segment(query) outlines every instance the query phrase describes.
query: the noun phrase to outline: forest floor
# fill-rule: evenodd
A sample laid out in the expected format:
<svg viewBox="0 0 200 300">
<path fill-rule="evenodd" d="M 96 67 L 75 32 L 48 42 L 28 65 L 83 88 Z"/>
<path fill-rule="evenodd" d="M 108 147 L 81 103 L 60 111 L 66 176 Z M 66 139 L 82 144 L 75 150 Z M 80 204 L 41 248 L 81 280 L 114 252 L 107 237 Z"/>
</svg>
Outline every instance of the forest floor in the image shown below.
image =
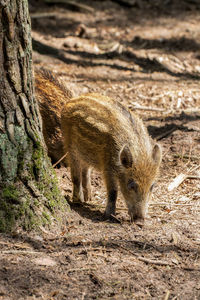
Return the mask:
<svg viewBox="0 0 200 300">
<path fill-rule="evenodd" d="M 105 188 L 100 175 L 94 172 L 92 177 L 93 193 L 92 202 L 78 206 L 71 205 L 71 212 L 66 214 L 67 223 L 61 232 L 50 232 L 44 229 L 41 235 L 16 233 L 12 236 L 0 235 L 0 299 L 47 299 L 51 300 L 72 299 L 82 300 L 91 299 L 127 299 L 200 300 L 200 168 L 200 88 L 200 6 L 197 1 L 149 1 L 145 0 L 125 1 L 88 1 L 78 2 L 88 6 L 82 7 L 63 5 L 46 5 L 39 1 L 30 1 L 30 10 L 32 14 L 33 57 L 34 65 L 38 67 L 42 66 L 57 73 L 58 77 L 62 78 L 75 95 L 94 91 L 113 97 L 140 115 L 152 136 L 159 141 L 163 149 L 163 159 L 159 178 L 155 188 L 147 219 L 143 229 L 130 223 L 126 208 L 120 194 L 117 204 L 117 223 L 102 220 L 106 197 Z M 63 194 L 70 200 L 72 188 L 68 169 L 62 168 L 56 169 Z M 171 191 L 168 190 L 169 185 L 178 174 L 188 174 L 183 182 Z M 128 1 L 130 6 L 124 6 Z"/>
</svg>

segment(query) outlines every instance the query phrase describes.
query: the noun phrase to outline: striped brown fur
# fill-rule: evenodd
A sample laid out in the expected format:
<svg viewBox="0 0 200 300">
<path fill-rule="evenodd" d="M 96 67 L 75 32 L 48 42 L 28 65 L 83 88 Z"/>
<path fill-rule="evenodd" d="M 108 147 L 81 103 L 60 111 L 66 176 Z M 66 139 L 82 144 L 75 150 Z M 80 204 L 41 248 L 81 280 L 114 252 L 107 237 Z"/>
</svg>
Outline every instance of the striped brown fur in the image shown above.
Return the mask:
<svg viewBox="0 0 200 300">
<path fill-rule="evenodd" d="M 35 86 L 36 96 L 39 103 L 40 112 L 42 117 L 43 125 L 43 133 L 46 145 L 47 145 L 48 153 L 52 160 L 54 162 L 58 161 L 64 154 L 62 137 L 61 128 L 61 111 L 67 101 L 72 97 L 72 93 L 65 85 L 62 81 L 57 79 L 57 75 L 49 70 L 42 68 L 35 70 Z"/>
<path fill-rule="evenodd" d="M 90 176 L 90 168 L 93 167 L 102 172 L 104 177 L 107 189 L 108 199 L 105 214 L 108 217 L 115 213 L 115 209 L 118 187 L 119 184 L 130 214 L 132 220 L 144 220 L 151 194 L 152 186 L 157 176 L 161 159 L 161 151 L 160 146 L 151 139 L 142 121 L 136 114 L 132 114 L 122 105 L 116 101 L 108 97 L 93 93 L 74 98 L 68 101 L 63 108 L 61 119 L 61 124 L 64 141 L 65 151 L 69 151 L 69 162 L 71 170 L 73 185 L 73 201 L 86 201 L 91 197 Z"/>
</svg>

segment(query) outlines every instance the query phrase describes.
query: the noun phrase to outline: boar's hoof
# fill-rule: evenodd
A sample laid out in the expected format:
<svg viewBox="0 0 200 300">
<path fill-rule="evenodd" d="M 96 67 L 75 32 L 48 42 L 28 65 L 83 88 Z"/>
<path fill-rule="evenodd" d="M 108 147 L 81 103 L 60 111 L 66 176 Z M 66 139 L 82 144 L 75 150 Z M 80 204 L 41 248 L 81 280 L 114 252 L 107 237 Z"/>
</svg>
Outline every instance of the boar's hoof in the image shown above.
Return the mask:
<svg viewBox="0 0 200 300">
<path fill-rule="evenodd" d="M 144 226 L 144 219 L 142 218 L 138 218 L 134 219 L 134 222 L 137 226 L 142 227 Z"/>
<path fill-rule="evenodd" d="M 113 223 L 120 223 L 120 221 L 116 218 L 114 214 L 109 214 L 105 212 L 103 218 L 103 220 L 108 220 Z"/>
<path fill-rule="evenodd" d="M 80 204 L 84 202 L 83 199 L 82 199 L 79 197 L 74 197 L 73 195 L 72 202 L 75 204 Z"/>
<path fill-rule="evenodd" d="M 88 191 L 84 190 L 83 190 L 84 200 L 84 202 L 90 202 L 92 200 L 90 192 L 89 194 Z"/>
</svg>

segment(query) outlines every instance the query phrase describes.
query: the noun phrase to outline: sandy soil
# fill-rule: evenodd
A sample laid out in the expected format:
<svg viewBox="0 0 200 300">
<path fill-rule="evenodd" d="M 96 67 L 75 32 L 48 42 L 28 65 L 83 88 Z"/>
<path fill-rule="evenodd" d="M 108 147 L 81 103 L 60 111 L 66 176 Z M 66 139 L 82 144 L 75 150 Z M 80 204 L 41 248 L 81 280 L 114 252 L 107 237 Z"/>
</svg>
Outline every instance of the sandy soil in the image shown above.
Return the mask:
<svg viewBox="0 0 200 300">
<path fill-rule="evenodd" d="M 62 168 L 56 169 L 62 191 L 71 206 L 71 212 L 66 214 L 66 225 L 61 231 L 54 233 L 43 229 L 41 235 L 16 233 L 11 236 L 0 234 L 0 299 L 81 299 L 163 299 L 199 300 L 200 294 L 200 172 L 198 168 L 200 160 L 200 90 L 199 86 L 200 72 L 200 6 L 197 1 L 108 1 L 83 1 L 87 8 L 63 5 L 45 5 L 38 1 L 30 1 L 30 10 L 32 14 L 33 58 L 36 67 L 45 67 L 57 73 L 66 83 L 75 95 L 95 91 L 114 97 L 142 117 L 151 135 L 160 142 L 163 148 L 163 159 L 160 175 L 154 193 L 145 227 L 141 228 L 130 223 L 126 208 L 120 194 L 117 205 L 117 217 L 119 222 L 113 223 L 102 220 L 106 197 L 105 189 L 100 175 L 94 171 L 92 179 L 93 189 L 92 202 L 79 206 L 70 204 L 72 186 L 68 169 Z M 176 188 L 169 192 L 167 187 L 180 172 L 191 175 Z M 38 13 L 49 14 L 49 17 L 38 17 Z M 123 5 L 124 2 L 129 2 L 129 7 Z"/>
</svg>

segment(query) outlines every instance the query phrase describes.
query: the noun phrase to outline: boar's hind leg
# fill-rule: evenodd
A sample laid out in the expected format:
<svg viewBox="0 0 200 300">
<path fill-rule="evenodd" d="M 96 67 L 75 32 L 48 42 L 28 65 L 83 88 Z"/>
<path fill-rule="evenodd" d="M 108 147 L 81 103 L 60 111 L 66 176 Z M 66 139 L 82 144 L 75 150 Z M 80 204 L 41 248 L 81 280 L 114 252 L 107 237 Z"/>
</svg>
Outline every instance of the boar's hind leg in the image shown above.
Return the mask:
<svg viewBox="0 0 200 300">
<path fill-rule="evenodd" d="M 73 198 L 72 196 L 73 202 L 81 202 L 84 200 L 82 186 L 81 166 L 81 164 L 79 160 L 70 156 L 70 162 L 71 176 L 73 184 Z"/>
<path fill-rule="evenodd" d="M 89 168 L 86 166 L 84 166 L 82 170 L 82 185 L 83 189 L 84 201 L 86 201 L 86 202 L 90 200 L 91 200 L 91 190 L 90 173 L 91 173 Z"/>
<path fill-rule="evenodd" d="M 111 215 L 115 215 L 116 206 L 117 194 L 118 190 L 117 186 L 117 182 L 114 176 L 110 172 L 105 174 L 104 173 L 106 183 L 107 191 L 107 203 L 105 211 L 105 217 L 113 218 L 112 217 Z"/>
</svg>

